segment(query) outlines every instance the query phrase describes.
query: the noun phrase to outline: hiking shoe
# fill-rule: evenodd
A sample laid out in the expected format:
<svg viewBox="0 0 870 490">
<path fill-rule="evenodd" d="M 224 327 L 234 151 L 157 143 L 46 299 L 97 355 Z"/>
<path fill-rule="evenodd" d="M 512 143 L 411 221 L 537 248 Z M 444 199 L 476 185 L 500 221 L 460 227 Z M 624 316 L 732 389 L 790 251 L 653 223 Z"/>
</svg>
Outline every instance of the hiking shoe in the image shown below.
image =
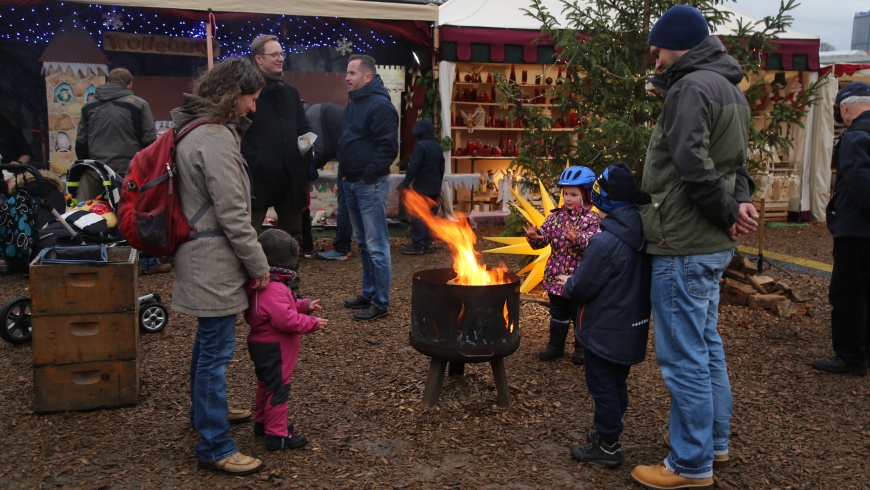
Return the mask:
<svg viewBox="0 0 870 490">
<path fill-rule="evenodd" d="M 402 249 L 400 253 L 407 255 L 422 255 L 426 253 L 426 249 L 423 247 L 417 247 L 409 246 Z"/>
<path fill-rule="evenodd" d="M 640 465 L 635 467 L 632 471 L 631 475 L 634 480 L 642 485 L 652 488 L 659 489 L 676 489 L 702 487 L 711 487 L 713 484 L 713 477 L 701 478 L 689 478 L 673 473 L 660 463 L 654 466 Z"/>
<path fill-rule="evenodd" d="M 255 436 L 265 436 L 265 424 L 258 422 L 254 422 L 253 427 L 253 431 Z M 292 422 L 288 422 L 287 426 L 288 434 L 293 434 L 294 430 L 294 425 Z"/>
<path fill-rule="evenodd" d="M 324 252 L 316 253 L 316 259 L 327 260 L 346 261 L 351 256 L 351 252 L 346 253 L 348 254 L 343 254 L 337 251 L 332 247 L 331 247 Z"/>
<path fill-rule="evenodd" d="M 539 360 L 546 361 L 552 361 L 563 357 L 564 353 L 564 349 L 559 349 L 551 345 L 547 345 L 544 351 L 540 352 L 538 356 Z"/>
<path fill-rule="evenodd" d="M 307 443 L 307 438 L 303 435 L 295 435 L 291 433 L 285 436 L 277 436 L 266 434 L 264 438 L 264 444 L 266 449 L 272 451 L 287 449 L 296 449 L 304 447 Z"/>
<path fill-rule="evenodd" d="M 855 376 L 866 376 L 868 371 L 868 367 L 862 367 L 864 368 L 849 366 L 840 356 L 835 358 L 827 359 L 819 359 L 812 362 L 812 368 L 829 373 L 840 374 L 851 374 Z"/>
<path fill-rule="evenodd" d="M 140 272 L 144 275 L 150 275 L 154 274 L 167 273 L 173 271 L 173 266 L 168 263 L 160 263 L 153 266 L 149 267 L 145 269 Z"/>
<path fill-rule="evenodd" d="M 366 309 L 359 312 L 353 314 L 352 318 L 357 321 L 368 321 L 377 319 L 388 315 L 388 310 L 381 309 L 373 305 L 369 305 Z"/>
<path fill-rule="evenodd" d="M 235 424 L 242 423 L 246 422 L 251 419 L 252 415 L 251 411 L 246 409 L 228 409 L 227 419 L 230 424 Z"/>
<path fill-rule="evenodd" d="M 316 251 L 312 249 L 313 250 L 308 250 L 303 252 L 303 257 L 306 258 L 316 258 L 314 257 L 318 254 L 317 253 Z"/>
<path fill-rule="evenodd" d="M 729 454 L 722 454 L 718 455 L 714 454 L 713 465 L 714 469 L 721 469 L 730 466 L 730 458 Z M 671 449 L 669 435 L 669 431 L 666 431 L 663 435 L 663 441 L 665 445 L 668 449 Z"/>
<path fill-rule="evenodd" d="M 600 436 L 598 432 L 593 430 L 587 433 L 587 439 L 592 439 L 586 446 L 578 445 L 572 446 L 570 451 L 573 459 L 580 462 L 591 462 L 599 464 L 609 468 L 615 468 L 621 465 L 623 457 L 621 450 L 621 445 L 618 441 L 612 445 L 609 445 L 600 440 Z"/>
<path fill-rule="evenodd" d="M 251 474 L 257 472 L 262 468 L 263 464 L 261 460 L 240 453 L 236 453 L 226 458 L 215 462 L 208 462 L 201 460 L 197 461 L 200 468 L 223 472 L 235 476 L 242 476 Z"/>
<path fill-rule="evenodd" d="M 371 301 L 363 296 L 359 294 L 356 298 L 344 300 L 344 306 L 348 308 L 352 308 L 357 309 L 365 308 L 371 305 Z"/>
</svg>

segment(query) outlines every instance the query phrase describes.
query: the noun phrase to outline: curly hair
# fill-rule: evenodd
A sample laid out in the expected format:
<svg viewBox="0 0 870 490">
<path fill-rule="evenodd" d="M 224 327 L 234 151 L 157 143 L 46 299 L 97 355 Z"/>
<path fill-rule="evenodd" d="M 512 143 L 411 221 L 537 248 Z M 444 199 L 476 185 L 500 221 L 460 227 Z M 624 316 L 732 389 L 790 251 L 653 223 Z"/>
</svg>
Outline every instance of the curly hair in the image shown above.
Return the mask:
<svg viewBox="0 0 870 490">
<path fill-rule="evenodd" d="M 239 95 L 252 95 L 264 87 L 266 81 L 254 65 L 245 58 L 228 58 L 215 64 L 212 69 L 203 73 L 193 83 L 193 93 L 209 102 L 209 107 L 205 110 L 205 115 L 215 122 L 222 124 L 236 122 L 241 115 L 236 108 Z"/>
</svg>

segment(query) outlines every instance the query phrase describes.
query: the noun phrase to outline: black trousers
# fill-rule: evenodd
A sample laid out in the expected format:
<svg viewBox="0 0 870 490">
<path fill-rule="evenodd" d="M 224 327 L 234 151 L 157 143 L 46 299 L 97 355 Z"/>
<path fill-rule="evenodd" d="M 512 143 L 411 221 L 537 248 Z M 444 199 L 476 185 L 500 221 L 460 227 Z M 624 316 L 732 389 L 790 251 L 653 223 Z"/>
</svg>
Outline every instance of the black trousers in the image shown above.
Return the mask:
<svg viewBox="0 0 870 490">
<path fill-rule="evenodd" d="M 870 366 L 870 321 L 870 257 L 870 238 L 845 238 L 834 238 L 833 255 L 833 269 L 829 291 L 829 300 L 832 307 L 831 321 L 833 350 L 850 366 L 860 368 Z"/>
<path fill-rule="evenodd" d="M 628 395 L 626 381 L 630 371 L 630 366 L 613 363 L 586 350 L 585 355 L 585 368 L 587 389 L 594 400 L 594 424 L 602 440 L 609 445 L 616 443 L 624 429 L 622 419 L 628 405 Z"/>
</svg>

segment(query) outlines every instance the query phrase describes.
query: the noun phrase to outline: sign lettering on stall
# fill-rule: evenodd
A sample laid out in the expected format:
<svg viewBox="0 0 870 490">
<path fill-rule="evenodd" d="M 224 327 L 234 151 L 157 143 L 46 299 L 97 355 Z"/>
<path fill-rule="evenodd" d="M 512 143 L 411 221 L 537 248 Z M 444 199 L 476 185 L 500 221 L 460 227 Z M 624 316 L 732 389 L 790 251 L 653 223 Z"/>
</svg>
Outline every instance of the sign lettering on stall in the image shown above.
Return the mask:
<svg viewBox="0 0 870 490">
<path fill-rule="evenodd" d="M 207 57 L 207 40 L 198 38 L 174 37 L 159 35 L 136 34 L 113 32 L 105 32 L 103 36 L 102 49 L 109 51 L 114 51 L 191 56 Z M 214 56 L 219 56 L 219 46 L 215 41 L 214 46 Z"/>
</svg>

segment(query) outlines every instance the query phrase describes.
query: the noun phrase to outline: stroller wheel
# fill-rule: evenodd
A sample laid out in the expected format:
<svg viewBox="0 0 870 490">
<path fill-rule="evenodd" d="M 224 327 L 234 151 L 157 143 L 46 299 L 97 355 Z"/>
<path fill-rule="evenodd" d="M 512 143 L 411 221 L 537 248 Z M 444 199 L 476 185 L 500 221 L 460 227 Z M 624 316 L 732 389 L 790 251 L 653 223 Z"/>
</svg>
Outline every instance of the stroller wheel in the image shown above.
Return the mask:
<svg viewBox="0 0 870 490">
<path fill-rule="evenodd" d="M 162 331 L 168 323 L 168 310 L 163 304 L 155 302 L 140 304 L 139 325 L 140 331 L 144 333 L 156 333 Z"/>
<path fill-rule="evenodd" d="M 16 297 L 4 305 L 0 311 L 0 337 L 12 344 L 17 345 L 26 343 L 31 341 L 32 335 L 32 314 L 30 297 Z"/>
</svg>

